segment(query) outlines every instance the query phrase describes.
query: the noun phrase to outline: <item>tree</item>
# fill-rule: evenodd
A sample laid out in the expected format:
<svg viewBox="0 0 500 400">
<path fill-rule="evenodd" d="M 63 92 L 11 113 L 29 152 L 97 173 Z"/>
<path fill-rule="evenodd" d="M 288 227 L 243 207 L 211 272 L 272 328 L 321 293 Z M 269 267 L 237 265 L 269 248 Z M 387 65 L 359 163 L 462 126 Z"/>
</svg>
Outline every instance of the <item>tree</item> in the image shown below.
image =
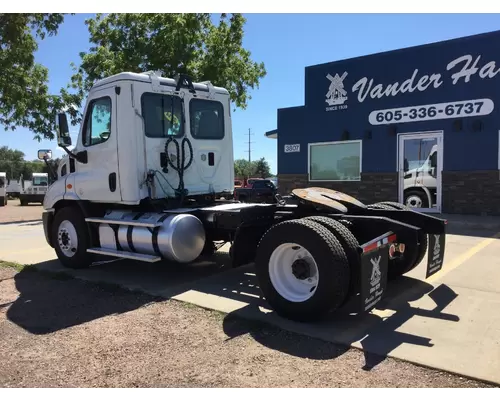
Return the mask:
<svg viewBox="0 0 500 400">
<path fill-rule="evenodd" d="M 48 84 L 48 72 L 47 68 L 35 62 L 34 54 L 38 47 L 37 39 L 42 40 L 48 35 L 57 35 L 58 28 L 64 19 L 64 14 L 20 14 L 0 13 L 0 122 L 5 130 L 13 130 L 20 126 L 30 129 L 35 135 L 35 139 L 41 140 L 42 136 L 52 138 L 55 125 L 55 110 L 62 107 L 65 102 L 70 100 L 64 92 L 59 95 L 49 95 Z"/>
<path fill-rule="evenodd" d="M 245 159 L 238 159 L 234 161 L 234 171 L 235 177 L 245 178 L 254 177 L 267 178 L 272 176 L 270 169 L 269 163 L 263 157 L 258 160 L 250 162 Z"/>
<path fill-rule="evenodd" d="M 269 164 L 265 159 L 264 157 L 263 157 L 256 161 L 255 160 L 254 168 L 254 172 L 258 177 L 262 178 L 266 178 L 270 177 L 271 173 Z"/>
<path fill-rule="evenodd" d="M 245 159 L 238 159 L 234 161 L 234 171 L 235 177 L 246 178 L 253 176 L 254 172 L 254 164 Z"/>
<path fill-rule="evenodd" d="M 61 90 L 65 101 L 76 106 L 70 112 L 73 125 L 81 122 L 82 117 L 79 111 L 85 96 L 95 82 L 100 79 L 123 71 L 142 72 L 153 70 L 160 71 L 163 76 L 173 77 L 179 73 L 186 73 L 197 81 L 209 80 L 215 85 L 225 87 L 230 93 L 231 100 L 237 107 L 245 109 L 248 101 L 251 97 L 248 93 L 249 88 L 258 87 L 260 81 L 266 74 L 264 64 L 253 62 L 250 57 L 250 52 L 242 47 L 243 29 L 246 19 L 240 14 L 222 14 L 218 26 L 211 23 L 210 14 L 109 14 L 103 18 L 101 14 L 86 21 L 90 35 L 90 41 L 93 45 L 88 53 L 80 52 L 81 62 L 78 68 L 73 64 L 75 72 L 67 89 Z"/>
<path fill-rule="evenodd" d="M 49 173 L 49 170 L 45 162 L 39 160 L 27 161 L 24 159 L 25 155 L 22 151 L 8 148 L 7 146 L 2 146 L 0 149 L 0 172 L 6 172 L 8 182 L 12 179 L 18 180 L 22 174 L 25 180 L 29 178 L 33 172 L 42 172 Z M 60 160 L 57 158 L 51 161 L 56 168 Z"/>
</svg>

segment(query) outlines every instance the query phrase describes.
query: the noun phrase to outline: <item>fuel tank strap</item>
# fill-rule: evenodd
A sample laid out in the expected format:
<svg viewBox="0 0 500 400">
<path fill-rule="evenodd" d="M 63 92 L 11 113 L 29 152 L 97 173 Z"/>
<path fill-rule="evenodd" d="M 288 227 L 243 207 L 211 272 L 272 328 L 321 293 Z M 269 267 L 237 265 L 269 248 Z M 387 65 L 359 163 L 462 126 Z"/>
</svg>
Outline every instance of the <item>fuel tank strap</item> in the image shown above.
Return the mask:
<svg viewBox="0 0 500 400">
<path fill-rule="evenodd" d="M 161 227 L 161 226 L 154 228 L 152 234 L 152 243 L 154 252 L 158 255 L 161 255 L 160 250 L 158 244 L 158 233 Z M 162 223 L 171 215 L 169 214 L 165 214 L 156 222 L 161 223 Z"/>
</svg>

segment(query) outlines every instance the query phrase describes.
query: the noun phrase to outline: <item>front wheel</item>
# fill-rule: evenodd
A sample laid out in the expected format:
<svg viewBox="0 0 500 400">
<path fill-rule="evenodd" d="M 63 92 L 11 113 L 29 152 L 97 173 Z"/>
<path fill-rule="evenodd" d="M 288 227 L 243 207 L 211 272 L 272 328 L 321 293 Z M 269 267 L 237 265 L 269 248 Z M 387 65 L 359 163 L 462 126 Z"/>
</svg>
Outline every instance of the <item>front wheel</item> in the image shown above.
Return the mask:
<svg viewBox="0 0 500 400">
<path fill-rule="evenodd" d="M 92 263 L 92 255 L 86 251 L 89 248 L 90 238 L 87 225 L 82 214 L 78 208 L 74 207 L 66 207 L 56 212 L 52 227 L 52 242 L 59 260 L 65 267 L 73 269 L 79 269 L 87 267 Z"/>
<path fill-rule="evenodd" d="M 429 202 L 425 193 L 425 192 L 418 190 L 409 190 L 409 191 L 405 193 L 405 197 L 404 201 L 406 206 L 410 208 L 428 208 L 429 206 Z"/>
<path fill-rule="evenodd" d="M 341 244 L 328 229 L 314 221 L 301 219 L 282 222 L 271 227 L 263 236 L 258 246 L 255 264 L 259 285 L 267 301 L 277 314 L 285 318 L 297 321 L 312 321 L 320 319 L 328 313 L 336 309 L 342 305 L 349 291 L 350 275 L 349 263 Z"/>
</svg>

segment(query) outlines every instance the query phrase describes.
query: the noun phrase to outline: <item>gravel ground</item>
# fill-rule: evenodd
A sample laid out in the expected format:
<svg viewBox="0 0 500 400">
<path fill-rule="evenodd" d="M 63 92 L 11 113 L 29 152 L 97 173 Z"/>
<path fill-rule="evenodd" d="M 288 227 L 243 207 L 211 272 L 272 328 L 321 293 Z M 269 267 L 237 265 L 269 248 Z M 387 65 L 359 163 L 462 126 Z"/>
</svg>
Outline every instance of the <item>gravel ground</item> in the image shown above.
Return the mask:
<svg viewBox="0 0 500 400">
<path fill-rule="evenodd" d="M 26 206 L 21 207 L 19 199 L 9 200 L 6 207 L 0 207 L 0 223 L 8 223 L 30 221 L 36 220 L 40 220 L 42 216 L 43 207 L 37 203 L 33 203 Z"/>
<path fill-rule="evenodd" d="M 488 387 L 485 384 L 391 359 L 379 360 L 374 368 L 369 371 L 363 369 L 366 360 L 372 358 L 355 349 L 348 349 L 260 324 L 249 322 L 174 301 L 168 301 L 107 286 L 101 286 L 57 275 L 49 276 L 28 268 L 20 272 L 10 268 L 0 267 L 0 352 L 2 359 L 0 366 L 0 386 L 5 387 Z"/>
</svg>

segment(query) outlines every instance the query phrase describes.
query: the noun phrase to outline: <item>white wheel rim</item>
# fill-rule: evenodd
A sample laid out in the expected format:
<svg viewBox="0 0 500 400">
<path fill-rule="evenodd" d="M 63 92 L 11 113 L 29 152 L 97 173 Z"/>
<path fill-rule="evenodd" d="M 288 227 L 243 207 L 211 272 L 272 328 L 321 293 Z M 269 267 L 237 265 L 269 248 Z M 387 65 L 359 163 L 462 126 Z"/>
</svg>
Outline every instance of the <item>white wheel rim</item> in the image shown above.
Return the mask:
<svg viewBox="0 0 500 400">
<path fill-rule="evenodd" d="M 75 227 L 71 222 L 65 220 L 59 225 L 58 234 L 58 244 L 61 251 L 66 257 L 72 257 L 76 252 L 78 248 L 78 238 Z"/>
<path fill-rule="evenodd" d="M 406 205 L 409 207 L 418 208 L 422 208 L 422 200 L 419 196 L 413 195 L 411 196 L 409 196 L 406 201 Z"/>
<path fill-rule="evenodd" d="M 277 247 L 271 255 L 269 262 L 269 273 L 271 282 L 276 291 L 285 299 L 292 302 L 303 302 L 308 300 L 315 294 L 319 281 L 319 273 L 317 265 L 313 257 L 308 250 L 301 246 L 294 243 L 284 243 Z"/>
</svg>

